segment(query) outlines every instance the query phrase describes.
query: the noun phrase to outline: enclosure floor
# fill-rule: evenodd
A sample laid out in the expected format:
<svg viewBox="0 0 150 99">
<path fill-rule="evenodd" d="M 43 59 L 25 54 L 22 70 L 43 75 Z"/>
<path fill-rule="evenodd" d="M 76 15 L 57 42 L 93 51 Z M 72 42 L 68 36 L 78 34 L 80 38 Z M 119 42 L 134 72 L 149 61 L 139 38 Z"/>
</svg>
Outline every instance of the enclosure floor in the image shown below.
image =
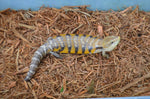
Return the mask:
<svg viewBox="0 0 150 99">
<path fill-rule="evenodd" d="M 0 97 L 5 99 L 10 98 L 22 99 L 23 98 L 45 98 L 43 97 L 52 98 L 80 98 L 103 97 L 114 97 L 141 96 L 145 96 L 150 95 L 150 12 L 139 11 L 137 6 L 133 11 L 131 6 L 122 11 L 115 11 L 111 10 L 107 11 L 90 11 L 86 9 L 86 6 L 76 8 L 72 7 L 62 7 L 61 9 L 51 8 L 42 8 L 38 11 L 22 10 L 17 11 L 9 9 L 4 10 L 0 12 Z M 42 60 L 38 70 L 30 82 L 25 82 L 24 79 L 29 69 L 30 62 L 34 52 L 38 49 L 40 45 L 44 44 L 48 37 L 55 36 L 61 34 L 68 34 L 85 34 L 100 37 L 98 38 L 103 38 L 107 36 L 114 35 L 120 36 L 121 40 L 119 44 L 113 51 L 109 52 L 109 58 L 102 57 L 101 54 L 80 55 L 72 54 L 62 54 L 63 59 L 58 59 L 52 55 L 48 55 Z"/>
</svg>

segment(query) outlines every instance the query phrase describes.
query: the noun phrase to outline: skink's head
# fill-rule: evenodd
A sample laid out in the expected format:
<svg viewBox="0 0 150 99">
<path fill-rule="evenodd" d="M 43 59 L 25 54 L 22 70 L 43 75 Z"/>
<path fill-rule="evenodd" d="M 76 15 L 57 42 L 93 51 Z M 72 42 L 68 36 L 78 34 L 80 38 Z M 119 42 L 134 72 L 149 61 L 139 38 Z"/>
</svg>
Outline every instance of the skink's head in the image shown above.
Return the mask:
<svg viewBox="0 0 150 99">
<path fill-rule="evenodd" d="M 108 36 L 106 37 L 102 40 L 99 42 L 98 43 L 96 49 L 95 53 L 96 52 L 97 53 L 103 51 L 111 51 L 117 46 L 120 41 L 120 37 L 118 36 Z"/>
</svg>

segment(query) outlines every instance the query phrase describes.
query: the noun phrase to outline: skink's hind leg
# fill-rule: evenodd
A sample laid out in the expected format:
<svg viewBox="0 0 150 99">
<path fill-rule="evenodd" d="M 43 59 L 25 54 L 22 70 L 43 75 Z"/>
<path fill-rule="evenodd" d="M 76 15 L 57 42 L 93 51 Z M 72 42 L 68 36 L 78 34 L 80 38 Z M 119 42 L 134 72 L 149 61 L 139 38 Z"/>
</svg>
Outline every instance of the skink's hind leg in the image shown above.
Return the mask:
<svg viewBox="0 0 150 99">
<path fill-rule="evenodd" d="M 54 38 L 50 37 L 46 40 L 49 41 L 53 39 Z"/>
<path fill-rule="evenodd" d="M 50 51 L 50 55 L 51 54 L 58 58 L 62 59 L 63 57 L 58 54 L 58 53 Z"/>
</svg>

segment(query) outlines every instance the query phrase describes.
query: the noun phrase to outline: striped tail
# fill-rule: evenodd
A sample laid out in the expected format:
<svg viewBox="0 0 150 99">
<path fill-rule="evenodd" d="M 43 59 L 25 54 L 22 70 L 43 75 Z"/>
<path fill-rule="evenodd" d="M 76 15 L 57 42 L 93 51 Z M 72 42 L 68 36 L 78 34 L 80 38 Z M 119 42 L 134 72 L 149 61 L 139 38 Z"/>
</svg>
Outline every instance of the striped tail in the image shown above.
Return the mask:
<svg viewBox="0 0 150 99">
<path fill-rule="evenodd" d="M 45 43 L 44 45 L 40 46 L 40 48 L 35 52 L 33 57 L 32 58 L 31 65 L 30 63 L 30 68 L 25 79 L 23 80 L 28 81 L 33 77 L 34 73 L 35 75 L 36 69 L 37 69 L 40 62 L 43 57 L 46 56 L 47 52 L 47 48 Z"/>
</svg>

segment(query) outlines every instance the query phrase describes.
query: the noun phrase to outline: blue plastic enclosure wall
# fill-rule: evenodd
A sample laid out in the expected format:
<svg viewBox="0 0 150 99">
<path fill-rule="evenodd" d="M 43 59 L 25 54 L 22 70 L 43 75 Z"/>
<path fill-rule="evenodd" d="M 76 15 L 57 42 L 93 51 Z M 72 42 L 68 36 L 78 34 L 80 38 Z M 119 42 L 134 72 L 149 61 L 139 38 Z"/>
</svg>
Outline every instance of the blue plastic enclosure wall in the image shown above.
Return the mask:
<svg viewBox="0 0 150 99">
<path fill-rule="evenodd" d="M 150 0 L 0 0 L 0 10 L 3 10 L 9 8 L 17 10 L 23 9 L 26 10 L 30 9 L 34 10 L 38 10 L 41 6 L 45 5 L 46 6 L 57 8 L 61 8 L 63 6 L 69 6 L 86 5 L 90 5 L 89 9 L 92 10 L 107 10 L 111 9 L 116 10 L 123 10 L 123 9 L 128 7 L 130 6 L 134 6 L 139 5 L 140 10 L 146 11 L 150 11 Z"/>
</svg>

